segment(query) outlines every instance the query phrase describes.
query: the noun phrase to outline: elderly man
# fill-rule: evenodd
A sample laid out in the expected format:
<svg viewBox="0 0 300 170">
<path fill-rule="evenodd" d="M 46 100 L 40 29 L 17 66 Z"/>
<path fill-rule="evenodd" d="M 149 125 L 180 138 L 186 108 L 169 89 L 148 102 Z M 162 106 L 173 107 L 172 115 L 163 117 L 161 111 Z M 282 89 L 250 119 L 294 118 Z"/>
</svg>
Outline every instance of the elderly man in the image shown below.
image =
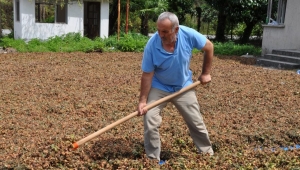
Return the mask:
<svg viewBox="0 0 300 170">
<path fill-rule="evenodd" d="M 149 103 L 156 101 L 193 83 L 192 78 L 192 72 L 189 68 L 192 55 L 192 50 L 195 48 L 204 51 L 204 60 L 202 68 L 202 72 L 198 79 L 203 84 L 209 83 L 212 79 L 210 74 L 213 55 L 213 44 L 204 36 L 195 30 L 179 24 L 177 16 L 170 12 L 165 12 L 159 15 L 157 22 L 157 32 L 150 38 L 145 48 L 142 63 L 141 89 L 138 107 L 138 111 L 139 115 L 144 115 L 144 144 L 146 153 L 149 158 L 160 160 L 161 144 L 159 132 L 159 128 L 162 121 L 161 110 L 167 105 L 167 101 L 149 110 L 145 110 L 145 106 Z M 200 153 L 214 154 L 206 127 L 203 121 L 196 95 L 194 90 L 190 90 L 170 100 L 175 106 L 181 114 L 189 129 L 193 141 Z"/>
</svg>

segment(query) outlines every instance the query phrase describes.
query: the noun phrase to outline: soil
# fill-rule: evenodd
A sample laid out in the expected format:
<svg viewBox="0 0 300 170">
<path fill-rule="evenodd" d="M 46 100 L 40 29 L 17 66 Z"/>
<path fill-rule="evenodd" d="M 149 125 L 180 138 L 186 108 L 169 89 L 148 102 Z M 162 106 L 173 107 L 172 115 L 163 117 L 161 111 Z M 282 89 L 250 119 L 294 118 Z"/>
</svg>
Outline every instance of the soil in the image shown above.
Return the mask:
<svg viewBox="0 0 300 170">
<path fill-rule="evenodd" d="M 17 50 L 13 48 L 8 47 L 10 48 L 6 48 L 0 47 L 0 54 L 13 53 L 17 52 Z"/>
<path fill-rule="evenodd" d="M 199 154 L 190 136 L 187 128 L 177 110 L 170 103 L 163 111 L 163 122 L 160 128 L 162 144 L 162 158 L 166 160 L 165 164 L 160 166 L 155 162 L 146 158 L 143 145 L 143 124 L 142 117 L 135 117 L 119 125 L 82 145 L 76 151 L 70 147 L 73 143 L 130 114 L 136 110 L 139 95 L 142 53 L 90 53 L 10 53 L 0 54 L 0 150 L 0 169 L 149 169 L 153 168 L 170 169 L 300 169 L 300 148 L 289 148 L 285 151 L 282 147 L 292 146 L 297 147 L 300 143 L 300 77 L 295 70 L 279 70 L 254 66 L 255 59 L 236 56 L 214 56 L 211 84 L 205 86 L 199 85 L 196 90 L 201 109 L 215 152 L 214 156 Z M 203 60 L 203 54 L 197 54 L 193 56 L 191 67 L 195 81 L 200 73 Z"/>
</svg>

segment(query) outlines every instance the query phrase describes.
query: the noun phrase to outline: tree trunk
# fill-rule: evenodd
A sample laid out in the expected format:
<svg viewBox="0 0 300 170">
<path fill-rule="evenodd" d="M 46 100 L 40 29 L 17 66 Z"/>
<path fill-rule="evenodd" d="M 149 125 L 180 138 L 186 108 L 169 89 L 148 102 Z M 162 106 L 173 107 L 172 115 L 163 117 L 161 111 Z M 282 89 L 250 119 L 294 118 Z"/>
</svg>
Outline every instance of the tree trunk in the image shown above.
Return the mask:
<svg viewBox="0 0 300 170">
<path fill-rule="evenodd" d="M 207 24 L 207 37 L 209 35 L 209 31 L 210 23 L 209 21 Z"/>
<path fill-rule="evenodd" d="M 148 36 L 149 31 L 148 22 L 149 19 L 148 14 L 144 13 L 146 14 L 140 16 L 141 18 L 141 26 L 140 31 L 142 35 Z"/>
<path fill-rule="evenodd" d="M 7 5 L 4 7 L 3 3 L 2 6 L 2 8 L 6 9 L 6 12 L 5 13 L 7 14 L 6 18 L 7 22 L 7 26 L 6 24 L 7 28 L 8 28 L 12 30 L 14 30 L 14 19 L 13 15 L 14 17 L 13 6 L 13 1 L 7 1 Z"/>
<path fill-rule="evenodd" d="M 223 42 L 225 41 L 225 35 L 226 21 L 226 17 L 225 12 L 222 7 L 221 10 L 219 12 L 218 16 L 218 20 L 216 34 L 216 39 L 214 40 L 218 41 Z"/>
<path fill-rule="evenodd" d="M 2 37 L 2 12 L 3 14 L 2 7 L 2 3 L 0 0 L 0 37 Z"/>
<path fill-rule="evenodd" d="M 41 10 L 42 10 L 42 21 L 45 22 L 45 17 L 46 19 L 45 12 L 45 7 L 43 6 Z"/>
<path fill-rule="evenodd" d="M 230 26 L 230 30 L 231 40 L 233 40 L 233 23 L 231 23 Z"/>
<path fill-rule="evenodd" d="M 242 37 L 240 39 L 241 44 L 245 44 L 249 42 L 249 38 L 251 35 L 253 29 L 256 23 L 252 22 L 246 22 L 248 23 L 244 23 L 246 24 L 246 28 L 244 30 Z"/>
<path fill-rule="evenodd" d="M 110 4 L 110 7 L 112 7 L 111 11 L 109 15 L 109 35 L 112 35 L 116 33 L 117 31 L 116 25 L 118 17 L 118 0 L 114 0 L 111 6 Z"/>
<path fill-rule="evenodd" d="M 129 2 L 130 4 L 129 0 L 127 0 L 126 7 L 126 24 L 125 31 L 126 35 L 128 33 L 128 29 L 129 15 Z"/>
<path fill-rule="evenodd" d="M 201 24 L 201 17 L 202 11 L 201 7 L 196 7 L 197 15 L 197 31 L 200 32 Z"/>
</svg>

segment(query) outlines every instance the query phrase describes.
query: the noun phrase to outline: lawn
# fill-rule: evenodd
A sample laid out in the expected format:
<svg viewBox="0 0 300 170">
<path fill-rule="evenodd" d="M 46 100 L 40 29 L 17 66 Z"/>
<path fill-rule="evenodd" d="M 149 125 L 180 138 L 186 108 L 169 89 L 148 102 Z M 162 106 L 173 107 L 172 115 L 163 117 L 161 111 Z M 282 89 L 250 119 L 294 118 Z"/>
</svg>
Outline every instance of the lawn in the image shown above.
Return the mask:
<svg viewBox="0 0 300 170">
<path fill-rule="evenodd" d="M 153 168 L 170 169 L 300 169 L 300 149 L 296 148 L 300 143 L 300 77 L 295 70 L 278 70 L 254 66 L 253 60 L 236 56 L 215 56 L 213 64 L 212 81 L 208 86 L 197 85 L 196 90 L 201 109 L 215 152 L 213 157 L 198 154 L 185 124 L 175 108 L 169 103 L 163 112 L 163 123 L 160 129 L 162 144 L 162 157 L 167 160 L 165 164 L 161 166 L 150 161 L 146 158 L 143 145 L 143 124 L 142 117 L 135 117 L 102 134 L 74 150 L 70 147 L 73 143 L 106 126 L 136 111 L 139 93 L 142 53 L 81 53 L 14 53 L 0 54 L 0 169 L 149 169 Z M 194 80 L 199 76 L 203 59 L 202 53 L 193 56 L 191 67 L 194 73 Z"/>
</svg>

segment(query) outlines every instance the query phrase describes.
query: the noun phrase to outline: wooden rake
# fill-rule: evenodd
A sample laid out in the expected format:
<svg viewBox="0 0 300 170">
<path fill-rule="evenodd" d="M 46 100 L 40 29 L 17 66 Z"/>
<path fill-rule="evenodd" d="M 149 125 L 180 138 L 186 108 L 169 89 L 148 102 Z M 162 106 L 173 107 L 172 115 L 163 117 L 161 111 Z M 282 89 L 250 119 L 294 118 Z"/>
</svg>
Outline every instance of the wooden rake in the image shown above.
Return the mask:
<svg viewBox="0 0 300 170">
<path fill-rule="evenodd" d="M 122 123 L 132 118 L 133 117 L 138 115 L 138 111 L 136 111 L 123 118 L 118 120 L 115 122 L 99 130 L 76 142 L 72 144 L 73 149 L 76 149 L 81 145 L 87 142 L 105 132 Z M 148 110 L 156 106 L 173 98 L 189 90 L 194 88 L 201 83 L 199 82 L 201 81 L 197 81 L 192 84 L 180 90 L 165 97 L 161 99 L 147 105 L 144 107 Z"/>
</svg>

